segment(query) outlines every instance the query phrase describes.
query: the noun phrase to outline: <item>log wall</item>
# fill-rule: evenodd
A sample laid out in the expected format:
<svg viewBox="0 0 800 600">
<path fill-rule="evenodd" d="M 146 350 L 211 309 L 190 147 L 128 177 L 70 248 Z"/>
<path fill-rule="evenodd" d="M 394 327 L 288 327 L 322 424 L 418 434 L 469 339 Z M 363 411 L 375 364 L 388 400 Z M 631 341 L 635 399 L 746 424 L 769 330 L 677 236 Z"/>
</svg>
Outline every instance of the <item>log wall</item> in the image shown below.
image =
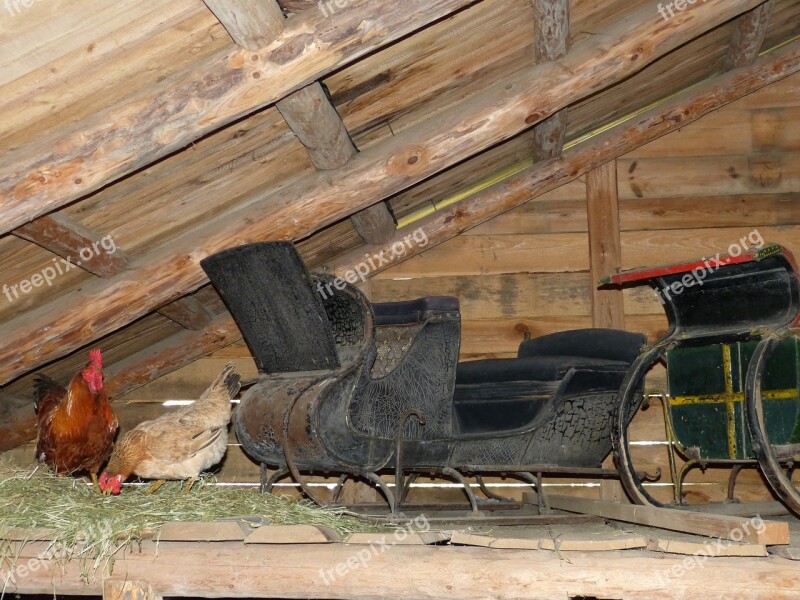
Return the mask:
<svg viewBox="0 0 800 600">
<path fill-rule="evenodd" d="M 800 255 L 800 84 L 800 77 L 793 76 L 716 112 L 683 129 L 647 145 L 617 161 L 623 268 L 660 264 L 725 253 L 732 244 L 777 241 Z M 591 287 L 585 180 L 581 178 L 374 277 L 364 288 L 374 302 L 438 294 L 458 295 L 462 305 L 462 360 L 513 356 L 526 333 L 536 336 L 559 330 L 591 326 Z M 246 346 L 239 342 L 126 396 L 119 410 L 123 431 L 162 412 L 165 399 L 195 399 L 228 360 L 235 359 L 245 379 L 256 374 Z M 634 455 L 643 469 L 653 471 L 660 466 L 663 476 L 654 493 L 665 501 L 671 494 L 663 418 L 658 400 L 652 401 L 650 409 L 639 413 L 633 425 Z M 667 323 L 655 294 L 649 288 L 625 291 L 625 324 L 628 329 L 646 332 L 652 340 L 662 334 Z M 722 501 L 728 470 L 711 468 L 704 473 L 692 471 L 686 489 L 690 502 Z M 224 481 L 257 481 L 258 469 L 241 451 L 232 435 L 230 450 L 218 477 Z M 749 501 L 770 499 L 757 471 L 748 468 L 739 476 L 738 498 Z M 565 486 L 558 492 L 598 497 L 598 483 L 560 478 L 550 483 Z M 18 462 L 32 462 L 34 445 L 28 444 L 6 454 Z M 437 489 L 423 492 L 429 500 L 451 498 L 456 491 Z M 663 371 L 650 377 L 649 385 L 654 392 L 664 388 Z M 369 498 L 355 487 L 348 492 L 353 499 Z"/>
</svg>

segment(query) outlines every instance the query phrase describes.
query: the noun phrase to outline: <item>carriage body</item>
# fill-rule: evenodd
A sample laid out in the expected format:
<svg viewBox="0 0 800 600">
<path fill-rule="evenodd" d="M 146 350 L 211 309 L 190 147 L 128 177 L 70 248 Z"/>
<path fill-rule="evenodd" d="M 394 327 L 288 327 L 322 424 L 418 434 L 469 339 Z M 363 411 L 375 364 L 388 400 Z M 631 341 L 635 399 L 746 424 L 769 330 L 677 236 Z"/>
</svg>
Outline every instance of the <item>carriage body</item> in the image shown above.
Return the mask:
<svg viewBox="0 0 800 600">
<path fill-rule="evenodd" d="M 263 242 L 226 250 L 201 262 L 238 324 L 259 368 L 259 381 L 244 394 L 234 418 L 237 436 L 247 454 L 263 465 L 289 471 L 298 481 L 300 472 L 351 474 L 379 482 L 376 473 L 383 470 L 444 473 L 456 478 L 479 473 L 532 473 L 591 470 L 593 475 L 602 474 L 602 461 L 611 451 L 611 430 L 619 386 L 645 340 L 644 335 L 615 330 L 589 329 L 551 334 L 521 342 L 517 358 L 458 363 L 460 340 L 460 310 L 458 298 L 442 296 L 372 305 L 354 285 L 324 274 L 309 273 L 291 242 Z"/>
<path fill-rule="evenodd" d="M 800 330 L 800 280 L 794 258 L 788 250 L 776 243 L 716 258 L 651 268 L 639 269 L 607 277 L 601 284 L 616 286 L 650 285 L 664 306 L 670 326 L 665 336 L 653 344 L 632 366 L 621 389 L 619 410 L 615 425 L 615 456 L 627 494 L 637 503 L 660 505 L 636 477 L 628 446 L 627 428 L 622 417 L 638 402 L 632 392 L 656 363 L 666 361 L 668 386 L 665 414 L 671 450 L 677 447 L 687 462 L 678 474 L 671 460 L 676 502 L 682 502 L 681 482 L 689 468 L 717 463 L 735 465 L 728 488 L 731 500 L 736 473 L 745 464 L 759 465 L 774 491 L 792 510 L 800 514 L 800 495 L 781 468 L 788 465 L 790 471 L 800 454 L 800 352 L 797 335 Z"/>
</svg>

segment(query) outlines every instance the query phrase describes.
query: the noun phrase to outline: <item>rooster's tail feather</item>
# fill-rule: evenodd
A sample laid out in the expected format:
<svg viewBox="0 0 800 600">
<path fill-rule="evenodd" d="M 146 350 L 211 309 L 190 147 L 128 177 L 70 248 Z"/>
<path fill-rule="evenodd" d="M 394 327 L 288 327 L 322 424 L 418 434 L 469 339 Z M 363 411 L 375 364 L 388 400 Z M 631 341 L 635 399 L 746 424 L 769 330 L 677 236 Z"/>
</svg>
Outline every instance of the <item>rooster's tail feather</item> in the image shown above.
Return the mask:
<svg viewBox="0 0 800 600">
<path fill-rule="evenodd" d="M 38 375 L 33 379 L 34 395 L 34 409 L 36 413 L 38 413 L 40 405 L 47 395 L 52 392 L 57 395 L 62 395 L 66 390 L 56 381 L 44 375 Z"/>
</svg>

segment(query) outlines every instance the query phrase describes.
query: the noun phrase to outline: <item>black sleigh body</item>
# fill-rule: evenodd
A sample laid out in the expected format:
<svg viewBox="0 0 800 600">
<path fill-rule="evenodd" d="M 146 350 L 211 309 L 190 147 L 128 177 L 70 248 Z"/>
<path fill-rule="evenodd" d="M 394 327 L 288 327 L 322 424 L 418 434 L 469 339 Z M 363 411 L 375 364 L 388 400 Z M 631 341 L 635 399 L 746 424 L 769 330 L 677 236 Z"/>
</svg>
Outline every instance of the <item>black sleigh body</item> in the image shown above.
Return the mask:
<svg viewBox="0 0 800 600">
<path fill-rule="evenodd" d="M 517 358 L 458 363 L 460 336 L 459 300 L 444 296 L 372 305 L 357 288 L 339 279 L 309 273 L 292 243 L 264 242 L 230 249 L 206 258 L 201 264 L 237 322 L 259 367 L 259 381 L 243 396 L 235 417 L 235 430 L 244 450 L 257 462 L 293 472 L 329 472 L 370 477 L 386 467 L 409 471 L 432 470 L 447 473 L 542 471 L 542 465 L 577 470 L 598 468 L 611 449 L 611 432 L 620 384 L 645 341 L 644 336 L 615 330 L 589 329 L 557 333 L 522 342 Z"/>
</svg>

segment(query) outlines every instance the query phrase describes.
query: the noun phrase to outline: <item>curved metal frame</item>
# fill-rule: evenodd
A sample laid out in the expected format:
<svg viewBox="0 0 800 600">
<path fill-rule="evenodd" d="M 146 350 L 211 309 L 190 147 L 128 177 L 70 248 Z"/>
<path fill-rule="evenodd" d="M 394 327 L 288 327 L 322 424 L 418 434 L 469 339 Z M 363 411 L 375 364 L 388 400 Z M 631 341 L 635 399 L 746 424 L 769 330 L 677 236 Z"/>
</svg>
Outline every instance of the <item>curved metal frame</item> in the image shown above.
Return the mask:
<svg viewBox="0 0 800 600">
<path fill-rule="evenodd" d="M 634 468 L 630 453 L 627 419 L 627 415 L 634 409 L 638 410 L 639 405 L 634 406 L 636 393 L 643 379 L 653 366 L 663 358 L 674 344 L 653 346 L 640 355 L 630 368 L 623 381 L 620 391 L 620 398 L 617 411 L 614 416 L 614 422 L 612 439 L 614 458 L 623 488 L 634 503 L 643 505 L 664 506 L 661 502 L 654 499 L 645 489 L 641 479 Z"/>
<path fill-rule="evenodd" d="M 748 367 L 745 386 L 745 401 L 747 422 L 751 438 L 753 451 L 757 458 L 763 473 L 772 489 L 784 504 L 788 508 L 794 513 L 800 515 L 800 493 L 793 485 L 790 478 L 783 471 L 778 458 L 767 437 L 763 408 L 761 387 L 767 364 L 771 356 L 780 343 L 782 338 L 776 336 L 770 336 L 762 339 L 756 348 Z"/>
</svg>

